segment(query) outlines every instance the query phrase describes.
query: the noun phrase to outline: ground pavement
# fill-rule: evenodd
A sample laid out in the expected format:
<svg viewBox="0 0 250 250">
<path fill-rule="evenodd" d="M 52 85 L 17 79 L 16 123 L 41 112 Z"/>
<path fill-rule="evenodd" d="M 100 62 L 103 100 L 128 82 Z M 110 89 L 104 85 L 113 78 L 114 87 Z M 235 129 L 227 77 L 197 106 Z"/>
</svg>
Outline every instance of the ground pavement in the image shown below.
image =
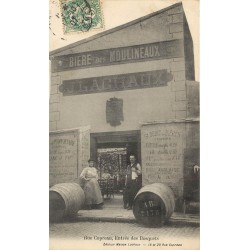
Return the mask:
<svg viewBox="0 0 250 250">
<path fill-rule="evenodd" d="M 104 201 L 104 205 L 102 209 L 82 210 L 81 209 L 78 213 L 78 217 L 76 219 L 79 221 L 85 221 L 100 222 L 98 221 L 107 222 L 126 222 L 135 223 L 136 221 L 132 210 L 128 210 L 123 208 L 123 206 L 122 195 L 119 195 L 115 194 L 115 196 L 108 199 L 105 197 Z M 169 224 L 171 224 L 199 226 L 199 214 L 188 214 L 178 213 L 174 212 L 169 221 Z"/>
<path fill-rule="evenodd" d="M 104 205 L 102 209 L 84 210 L 80 210 L 74 221 L 64 221 L 60 223 L 51 223 L 49 228 L 50 236 L 50 250 L 88 250 L 103 249 L 114 250 L 122 248 L 123 250 L 128 249 L 139 249 L 137 250 L 152 249 L 169 249 L 178 248 L 182 250 L 188 250 L 199 249 L 199 215 L 173 213 L 170 221 L 161 227 L 157 228 L 148 228 L 136 223 L 132 210 L 123 209 L 122 196 L 117 195 L 113 198 L 104 200 Z"/>
</svg>

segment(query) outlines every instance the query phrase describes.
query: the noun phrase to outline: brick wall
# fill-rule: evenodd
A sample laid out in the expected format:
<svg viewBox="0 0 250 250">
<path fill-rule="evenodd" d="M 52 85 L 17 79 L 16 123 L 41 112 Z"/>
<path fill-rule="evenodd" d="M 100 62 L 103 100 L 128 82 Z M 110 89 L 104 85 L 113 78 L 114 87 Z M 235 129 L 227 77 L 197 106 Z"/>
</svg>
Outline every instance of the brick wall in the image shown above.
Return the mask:
<svg viewBox="0 0 250 250">
<path fill-rule="evenodd" d="M 60 119 L 59 105 L 60 99 L 59 86 L 61 83 L 61 76 L 56 74 L 52 74 L 51 77 L 50 93 L 49 108 L 49 120 L 50 124 L 49 125 L 49 129 L 50 131 L 54 131 L 57 130 L 57 123 Z"/>
<path fill-rule="evenodd" d="M 199 83 L 194 81 L 186 81 L 187 101 L 187 116 L 190 118 L 199 118 L 200 110 L 199 90 Z"/>
</svg>

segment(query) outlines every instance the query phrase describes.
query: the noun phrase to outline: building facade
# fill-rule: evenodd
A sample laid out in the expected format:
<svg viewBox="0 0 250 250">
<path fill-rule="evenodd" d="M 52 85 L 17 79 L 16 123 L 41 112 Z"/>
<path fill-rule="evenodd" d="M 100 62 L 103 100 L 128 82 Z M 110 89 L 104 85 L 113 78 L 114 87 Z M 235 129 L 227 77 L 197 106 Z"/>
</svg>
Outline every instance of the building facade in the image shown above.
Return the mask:
<svg viewBox="0 0 250 250">
<path fill-rule="evenodd" d="M 76 180 L 82 170 L 86 166 L 88 158 L 92 157 L 96 159 L 98 169 L 101 175 L 105 167 L 111 170 L 122 179 L 129 154 L 135 154 L 142 167 L 142 185 L 159 182 L 168 184 L 173 190 L 177 199 L 182 197 L 185 193 L 185 185 L 189 170 L 195 165 L 199 165 L 199 85 L 194 78 L 194 59 L 192 39 L 182 4 L 179 3 L 123 25 L 51 52 L 50 127 L 50 185 L 67 181 Z M 186 190 L 192 191 L 189 186 Z"/>
</svg>

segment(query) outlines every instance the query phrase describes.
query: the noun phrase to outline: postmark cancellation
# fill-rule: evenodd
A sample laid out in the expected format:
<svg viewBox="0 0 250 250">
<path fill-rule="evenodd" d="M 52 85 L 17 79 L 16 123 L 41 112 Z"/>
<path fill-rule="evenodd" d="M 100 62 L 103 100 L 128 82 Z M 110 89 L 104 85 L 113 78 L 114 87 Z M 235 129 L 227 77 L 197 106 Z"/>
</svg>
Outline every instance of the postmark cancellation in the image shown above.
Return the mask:
<svg viewBox="0 0 250 250">
<path fill-rule="evenodd" d="M 60 5 L 61 9 L 63 26 L 63 30 L 65 34 L 69 33 L 80 32 L 86 32 L 90 30 L 95 30 L 104 28 L 104 23 L 102 7 L 100 0 L 60 0 Z"/>
</svg>

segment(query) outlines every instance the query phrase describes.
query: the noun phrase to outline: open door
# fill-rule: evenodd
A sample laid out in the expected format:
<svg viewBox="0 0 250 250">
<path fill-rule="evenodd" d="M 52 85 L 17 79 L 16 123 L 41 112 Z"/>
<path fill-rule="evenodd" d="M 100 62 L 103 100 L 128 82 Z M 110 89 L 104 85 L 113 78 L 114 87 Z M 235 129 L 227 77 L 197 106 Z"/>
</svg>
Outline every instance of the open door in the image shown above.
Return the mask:
<svg viewBox="0 0 250 250">
<path fill-rule="evenodd" d="M 108 173 L 116 179 L 115 188 L 115 193 L 122 193 L 125 183 L 125 174 L 127 166 L 129 163 L 129 157 L 131 154 L 135 155 L 138 160 L 140 160 L 140 131 L 130 131 L 126 132 L 103 133 L 91 134 L 91 141 L 92 143 L 91 148 L 91 152 L 92 156 L 96 159 L 97 164 L 96 168 L 97 168 L 99 174 L 99 178 L 103 178 L 104 174 Z"/>
</svg>

